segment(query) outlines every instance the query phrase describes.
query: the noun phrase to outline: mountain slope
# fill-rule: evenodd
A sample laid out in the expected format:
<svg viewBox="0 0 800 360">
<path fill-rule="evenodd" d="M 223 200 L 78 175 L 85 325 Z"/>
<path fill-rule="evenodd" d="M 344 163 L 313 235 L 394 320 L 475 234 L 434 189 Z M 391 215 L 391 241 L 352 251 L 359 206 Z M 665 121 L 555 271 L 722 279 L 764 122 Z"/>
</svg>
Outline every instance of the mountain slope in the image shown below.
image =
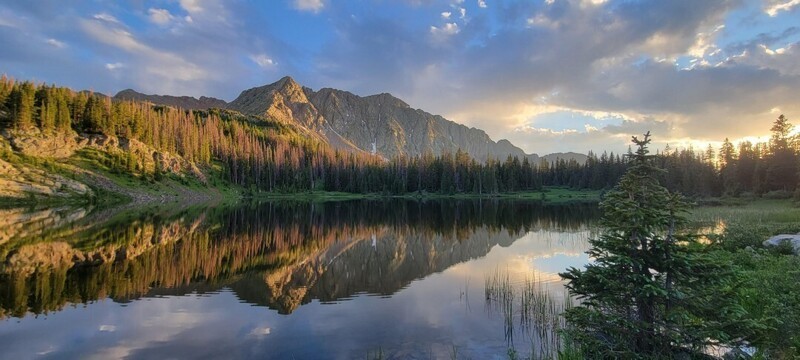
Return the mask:
<svg viewBox="0 0 800 360">
<path fill-rule="evenodd" d="M 224 109 L 228 105 L 225 101 L 217 98 L 201 96 L 199 99 L 194 97 L 184 96 L 156 95 L 151 95 L 143 94 L 131 89 L 127 89 L 119 92 L 112 98 L 122 100 L 147 101 L 156 104 L 176 107 L 185 109 L 196 110 L 203 110 L 211 108 L 217 108 Z"/>
</svg>

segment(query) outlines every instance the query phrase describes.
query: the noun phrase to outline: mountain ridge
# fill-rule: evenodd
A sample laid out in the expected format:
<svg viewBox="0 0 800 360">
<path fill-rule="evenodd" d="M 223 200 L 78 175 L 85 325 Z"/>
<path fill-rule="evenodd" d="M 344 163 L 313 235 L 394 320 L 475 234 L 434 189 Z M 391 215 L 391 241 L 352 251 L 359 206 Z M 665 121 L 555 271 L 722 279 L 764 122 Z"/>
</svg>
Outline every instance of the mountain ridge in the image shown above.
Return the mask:
<svg viewBox="0 0 800 360">
<path fill-rule="evenodd" d="M 113 97 L 114 99 L 123 100 L 148 101 L 156 104 L 177 107 L 189 110 L 203 110 L 211 108 L 218 108 L 225 109 L 228 103 L 223 100 L 211 97 L 202 96 L 198 98 L 187 96 L 157 95 L 152 95 L 140 93 L 132 89 L 126 89 L 116 93 Z"/>
<path fill-rule="evenodd" d="M 458 123 L 420 109 L 413 108 L 403 100 L 385 92 L 361 97 L 349 91 L 326 87 L 316 91 L 297 82 L 291 76 L 285 76 L 272 83 L 243 90 L 234 100 L 227 102 L 218 98 L 143 94 L 130 89 L 117 92 L 114 99 L 147 101 L 157 104 L 193 110 L 212 108 L 227 109 L 250 115 L 267 116 L 282 122 L 295 124 L 337 149 L 355 152 L 373 153 L 388 158 L 399 156 L 419 156 L 430 154 L 437 156 L 447 153 L 454 153 L 460 149 L 479 161 L 491 159 L 503 160 L 510 155 L 536 163 L 542 159 L 551 162 L 561 159 L 569 160 L 574 159 L 580 163 L 586 162 L 586 155 L 575 153 L 557 153 L 540 156 L 534 153 L 528 154 L 506 139 L 492 140 L 484 130 Z"/>
</svg>

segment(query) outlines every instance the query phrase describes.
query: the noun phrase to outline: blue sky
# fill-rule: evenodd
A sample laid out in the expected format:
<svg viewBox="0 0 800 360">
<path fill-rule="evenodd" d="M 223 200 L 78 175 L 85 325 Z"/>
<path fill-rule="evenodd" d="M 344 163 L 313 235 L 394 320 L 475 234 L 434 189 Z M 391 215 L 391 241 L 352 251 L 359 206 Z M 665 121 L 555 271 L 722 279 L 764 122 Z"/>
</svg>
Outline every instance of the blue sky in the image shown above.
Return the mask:
<svg viewBox="0 0 800 360">
<path fill-rule="evenodd" d="M 800 0 L 522 0 L 282 0 L 266 1 L 226 0 L 32 1 L 0 0 L 0 71 L 11 76 L 112 94 L 129 87 L 147 93 L 217 97 L 230 101 L 244 89 L 270 83 L 287 74 L 311 88 L 334 87 L 364 95 L 389 91 L 413 106 L 486 131 L 495 140 L 506 138 L 529 152 L 625 150 L 630 135 L 652 129 L 658 143 L 679 146 L 766 135 L 770 124 L 781 112 L 794 121 L 800 114 Z"/>
</svg>

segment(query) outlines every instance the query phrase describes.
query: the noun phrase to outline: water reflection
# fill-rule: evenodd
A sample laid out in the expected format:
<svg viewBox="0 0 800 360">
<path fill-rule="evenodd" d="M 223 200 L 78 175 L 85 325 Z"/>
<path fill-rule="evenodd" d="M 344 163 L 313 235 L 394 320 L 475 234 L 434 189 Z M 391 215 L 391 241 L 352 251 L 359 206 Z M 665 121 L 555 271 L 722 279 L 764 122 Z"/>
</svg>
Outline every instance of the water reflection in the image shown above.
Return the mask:
<svg viewBox="0 0 800 360">
<path fill-rule="evenodd" d="M 405 357 L 428 352 L 437 356 L 453 350 L 444 345 L 465 342 L 471 356 L 495 354 L 504 337 L 481 310 L 482 274 L 499 267 L 507 268 L 516 282 L 536 271 L 541 281 L 558 285 L 555 274 L 569 265 L 585 263 L 585 240 L 590 220 L 597 216 L 596 207 L 576 204 L 547 207 L 535 202 L 495 201 L 407 201 L 395 200 L 318 203 L 269 203 L 244 206 L 191 209 L 152 209 L 131 215 L 83 213 L 59 217 L 70 220 L 48 226 L 35 225 L 48 217 L 19 211 L 3 216 L 14 228 L 4 226 L 0 253 L 5 257 L 0 269 L 0 318 L 9 319 L 0 324 L 0 345 L 36 342 L 24 337 L 25 329 L 47 330 L 41 320 L 28 315 L 45 315 L 65 327 L 78 327 L 92 336 L 124 332 L 141 344 L 126 344 L 126 354 L 137 348 L 138 357 L 173 351 L 181 357 L 191 356 L 183 347 L 195 346 L 195 356 L 212 356 L 199 350 L 210 345 L 177 340 L 212 325 L 202 337 L 222 348 L 226 340 L 253 353 L 234 352 L 236 357 L 261 357 L 265 340 L 273 345 L 268 357 L 314 357 L 315 351 L 332 351 L 332 358 L 363 357 L 362 351 L 384 347 L 387 355 Z M 83 357 L 99 345 L 111 356 L 122 350 L 118 341 L 89 345 L 52 349 L 52 354 Z M 164 340 L 150 339 L 143 333 L 129 334 L 150 326 L 174 329 Z M 238 302 L 267 307 L 287 316 L 253 315 Z M 79 316 L 87 310 L 118 320 L 105 323 Z M 40 353 L 59 341 L 53 340 L 38 344 Z M 271 324 L 253 323 L 258 316 L 270 316 Z M 215 330 L 238 325 L 234 335 Z M 314 340 L 311 347 L 309 337 L 325 334 L 326 340 Z M 364 327 L 377 321 L 386 324 L 383 328 Z M 350 335 L 345 339 L 331 333 L 345 330 Z M 470 311 L 469 297 L 475 300 L 476 314 Z M 126 304 L 126 308 L 110 307 L 114 303 Z M 75 304 L 85 304 L 83 309 L 73 309 Z M 68 330 L 49 327 L 56 333 Z M 429 343 L 420 349 L 421 338 Z"/>
</svg>

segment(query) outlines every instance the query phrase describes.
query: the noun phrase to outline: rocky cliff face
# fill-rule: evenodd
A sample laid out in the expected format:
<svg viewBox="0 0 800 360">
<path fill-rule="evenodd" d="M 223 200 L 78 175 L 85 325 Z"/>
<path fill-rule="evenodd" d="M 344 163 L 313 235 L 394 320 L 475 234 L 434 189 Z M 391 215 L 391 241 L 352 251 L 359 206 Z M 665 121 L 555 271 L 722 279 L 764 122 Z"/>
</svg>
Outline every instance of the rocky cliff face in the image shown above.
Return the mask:
<svg viewBox="0 0 800 360">
<path fill-rule="evenodd" d="M 142 94 L 131 89 L 127 89 L 117 93 L 113 98 L 120 100 L 125 100 L 148 101 L 156 104 L 176 107 L 185 109 L 198 110 L 203 110 L 211 108 L 226 108 L 227 104 L 224 100 L 202 96 L 198 99 L 193 97 L 185 96 L 153 95 Z"/>
<path fill-rule="evenodd" d="M 285 77 L 272 84 L 245 90 L 232 102 L 228 104 L 228 108 L 243 113 L 269 117 L 279 121 L 296 125 L 309 130 L 337 149 L 352 151 L 362 151 L 359 147 L 346 138 L 337 133 L 331 125 L 308 98 L 307 93 L 311 90 L 302 87 L 290 77 Z"/>
</svg>

